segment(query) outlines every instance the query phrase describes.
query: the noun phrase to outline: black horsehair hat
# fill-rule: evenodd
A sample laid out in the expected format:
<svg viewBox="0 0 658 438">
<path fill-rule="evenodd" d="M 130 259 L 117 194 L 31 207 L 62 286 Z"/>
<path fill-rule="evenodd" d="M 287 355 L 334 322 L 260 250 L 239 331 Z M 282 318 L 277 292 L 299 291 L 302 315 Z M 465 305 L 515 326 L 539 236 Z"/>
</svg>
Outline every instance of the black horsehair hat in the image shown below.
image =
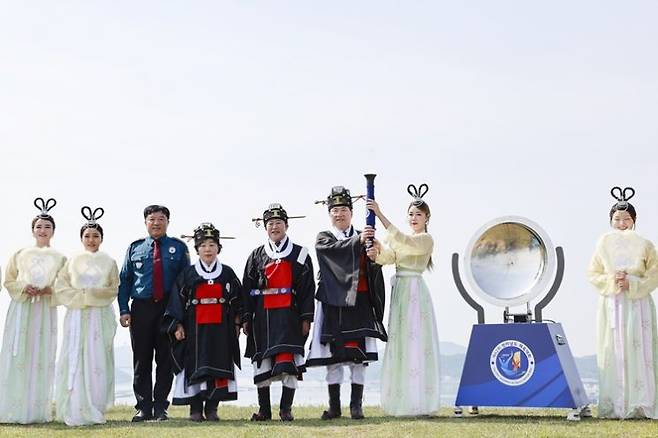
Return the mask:
<svg viewBox="0 0 658 438">
<path fill-rule="evenodd" d="M 289 219 L 303 218 L 306 216 L 289 216 L 286 211 L 281 204 L 277 203 L 271 203 L 263 213 L 261 218 L 253 218 L 251 221 L 255 223 L 256 227 L 260 227 L 261 222 L 266 225 L 269 220 L 278 219 L 282 220 L 287 224 Z"/>
<path fill-rule="evenodd" d="M 220 239 L 234 239 L 234 237 L 222 236 L 220 235 L 220 231 L 213 224 L 209 222 L 202 222 L 199 226 L 195 228 L 192 235 L 181 235 L 180 237 L 188 241 L 194 238 L 194 245 L 196 249 L 204 241 L 208 239 L 213 239 L 221 248 Z"/>
<path fill-rule="evenodd" d="M 353 206 L 353 199 L 362 199 L 366 197 L 364 195 L 360 195 L 352 196 L 349 189 L 342 186 L 333 186 L 330 193 L 325 200 L 315 201 L 315 204 L 320 204 L 327 205 L 329 211 L 334 207 L 345 206 L 352 210 Z"/>
</svg>

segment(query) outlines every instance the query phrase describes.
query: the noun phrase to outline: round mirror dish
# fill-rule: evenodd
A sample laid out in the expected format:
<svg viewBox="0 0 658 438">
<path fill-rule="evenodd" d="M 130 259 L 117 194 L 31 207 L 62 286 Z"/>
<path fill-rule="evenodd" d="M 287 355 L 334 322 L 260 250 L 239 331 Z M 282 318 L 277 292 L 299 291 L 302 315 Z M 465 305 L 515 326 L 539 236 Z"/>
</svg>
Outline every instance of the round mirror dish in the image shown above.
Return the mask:
<svg viewBox="0 0 658 438">
<path fill-rule="evenodd" d="M 505 307 L 525 304 L 540 295 L 547 292 L 552 282 L 556 267 L 556 258 L 554 248 L 547 234 L 535 223 L 523 217 L 507 216 L 492 220 L 479 229 L 469 243 L 463 258 L 463 271 L 470 289 L 487 302 L 496 305 Z"/>
</svg>

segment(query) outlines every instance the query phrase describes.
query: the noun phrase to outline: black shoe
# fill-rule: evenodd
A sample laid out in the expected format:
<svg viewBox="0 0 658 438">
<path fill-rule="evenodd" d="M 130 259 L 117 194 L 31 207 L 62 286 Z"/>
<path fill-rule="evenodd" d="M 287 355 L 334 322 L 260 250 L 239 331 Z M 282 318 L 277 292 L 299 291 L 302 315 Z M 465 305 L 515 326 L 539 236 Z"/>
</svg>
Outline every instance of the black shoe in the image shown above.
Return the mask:
<svg viewBox="0 0 658 438">
<path fill-rule="evenodd" d="M 322 420 L 328 420 L 338 418 L 342 415 L 341 409 L 340 398 L 340 384 L 332 384 L 328 385 L 329 399 L 329 409 L 324 411 L 321 417 Z"/>
<path fill-rule="evenodd" d="M 157 421 L 166 421 L 169 419 L 168 414 L 166 410 L 159 410 L 155 412 L 153 419 Z"/>
<path fill-rule="evenodd" d="M 280 407 L 279 416 L 282 421 L 293 421 L 294 419 L 292 412 L 292 405 L 295 393 L 295 389 L 286 387 L 284 386 L 282 389 L 282 394 L 280 402 Z"/>
<path fill-rule="evenodd" d="M 271 416 L 271 411 L 270 413 L 264 412 L 260 412 L 252 414 L 251 420 L 249 421 L 268 421 L 272 419 Z"/>
<path fill-rule="evenodd" d="M 220 420 L 220 419 L 217 413 L 218 401 L 216 400 L 206 400 L 204 408 L 204 414 L 207 421 L 211 421 L 216 422 Z"/>
<path fill-rule="evenodd" d="M 204 420 L 204 418 L 201 412 L 193 412 L 195 413 L 190 413 L 189 418 L 190 421 L 197 422 L 203 422 Z"/>
<path fill-rule="evenodd" d="M 142 422 L 154 419 L 150 412 L 143 410 L 138 410 L 136 414 L 133 417 L 131 421 L 134 422 Z"/>
<path fill-rule="evenodd" d="M 251 421 L 266 421 L 271 420 L 272 416 L 271 412 L 270 393 L 270 387 L 263 387 L 257 389 L 258 395 L 259 409 L 258 413 L 254 413 L 251 418 Z"/>
<path fill-rule="evenodd" d="M 365 418 L 363 413 L 362 406 L 362 399 L 363 395 L 364 385 L 352 384 L 351 387 L 352 388 L 351 397 L 350 410 L 351 418 L 359 420 Z"/>
<path fill-rule="evenodd" d="M 206 420 L 209 421 L 216 422 L 220 421 L 220 419 L 217 413 L 217 409 L 213 409 L 215 410 L 208 410 L 204 411 Z"/>
</svg>

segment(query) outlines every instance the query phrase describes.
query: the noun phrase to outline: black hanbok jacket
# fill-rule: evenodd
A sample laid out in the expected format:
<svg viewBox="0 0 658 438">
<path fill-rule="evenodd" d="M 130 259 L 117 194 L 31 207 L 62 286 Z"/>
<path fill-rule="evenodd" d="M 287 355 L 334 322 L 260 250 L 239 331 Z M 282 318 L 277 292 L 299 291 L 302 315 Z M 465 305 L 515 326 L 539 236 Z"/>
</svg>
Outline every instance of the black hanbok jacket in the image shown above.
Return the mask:
<svg viewBox="0 0 658 438">
<path fill-rule="evenodd" d="M 304 356 L 304 347 L 306 339 L 301 330 L 302 321 L 312 321 L 314 316 L 314 299 L 315 287 L 312 261 L 306 249 L 286 239 L 279 255 L 268 254 L 264 245 L 253 250 L 246 263 L 243 279 L 243 309 L 242 322 L 251 322 L 251 332 L 248 337 L 245 357 L 250 358 L 260 367 L 264 358 L 273 358 L 282 353 Z M 255 376 L 255 383 L 283 373 L 301 376 L 304 367 L 293 360 L 275 362 L 271 370 Z"/>
<path fill-rule="evenodd" d="M 169 335 L 174 372 L 178 373 L 184 370 L 186 386 L 207 381 L 210 393 L 206 398 L 225 400 L 236 398 L 236 393 L 229 394 L 224 385 L 215 384 L 224 379 L 235 380 L 234 365 L 240 368 L 240 352 L 234 317 L 241 315 L 241 283 L 230 266 L 222 265 L 220 273 L 215 278 L 205 279 L 198 273 L 198 263 L 184 269 L 177 278 L 163 318 L 163 329 Z M 183 341 L 176 340 L 174 335 L 178 322 L 184 326 L 186 337 Z"/>
</svg>

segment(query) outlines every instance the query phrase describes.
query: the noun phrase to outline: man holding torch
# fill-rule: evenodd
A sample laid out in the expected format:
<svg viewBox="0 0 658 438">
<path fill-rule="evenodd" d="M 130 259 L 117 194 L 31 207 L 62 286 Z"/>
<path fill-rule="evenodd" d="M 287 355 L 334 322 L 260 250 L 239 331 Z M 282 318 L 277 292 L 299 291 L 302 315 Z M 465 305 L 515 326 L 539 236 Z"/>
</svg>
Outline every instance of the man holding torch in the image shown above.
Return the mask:
<svg viewBox="0 0 658 438">
<path fill-rule="evenodd" d="M 355 230 L 352 224 L 352 197 L 349 190 L 339 186 L 333 188 L 325 201 L 320 201 L 328 206 L 331 228 L 318 234 L 316 241 L 316 253 L 319 265 L 319 279 L 316 297 L 320 305 L 316 306 L 315 323 L 312 342 L 306 366 L 327 365 L 327 378 L 329 397 L 329 409 L 322 414 L 322 419 L 328 420 L 341 416 L 340 389 L 345 364 L 351 369 L 351 391 L 350 414 L 353 419 L 363 419 L 362 402 L 365 379 L 365 367 L 368 362 L 377 360 L 376 338 L 386 342 L 387 336 L 382 322 L 384 310 L 385 290 L 381 267 L 367 258 L 365 250 L 367 241 L 374 237 L 374 227 L 366 226 L 363 232 Z"/>
</svg>

